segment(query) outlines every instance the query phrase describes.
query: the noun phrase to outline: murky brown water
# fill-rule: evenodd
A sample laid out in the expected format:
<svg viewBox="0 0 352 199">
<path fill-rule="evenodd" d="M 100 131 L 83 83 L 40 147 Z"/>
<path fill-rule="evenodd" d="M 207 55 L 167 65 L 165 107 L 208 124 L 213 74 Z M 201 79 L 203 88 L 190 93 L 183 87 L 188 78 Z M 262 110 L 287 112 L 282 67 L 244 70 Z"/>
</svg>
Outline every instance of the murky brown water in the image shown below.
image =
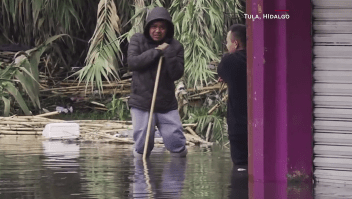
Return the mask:
<svg viewBox="0 0 352 199">
<path fill-rule="evenodd" d="M 245 172 L 233 171 L 228 149 L 222 149 L 216 146 L 210 148 L 190 147 L 188 158 L 171 158 L 168 153 L 163 147 L 155 147 L 147 165 L 148 171 L 147 179 L 142 161 L 135 161 L 132 154 L 132 146 L 127 145 L 85 143 L 66 143 L 59 141 L 46 141 L 30 136 L 9 136 L 0 138 L 0 199 L 26 198 L 44 199 L 95 198 L 166 198 L 177 198 L 194 199 L 199 198 L 220 199 L 224 198 L 253 199 L 312 198 L 312 185 L 288 185 L 248 183 L 248 177 Z M 334 190 L 326 187 L 322 189 L 317 186 L 317 199 L 340 198 L 327 190 Z M 321 189 L 326 192 L 321 195 Z M 348 198 L 346 194 L 341 198 Z"/>
</svg>

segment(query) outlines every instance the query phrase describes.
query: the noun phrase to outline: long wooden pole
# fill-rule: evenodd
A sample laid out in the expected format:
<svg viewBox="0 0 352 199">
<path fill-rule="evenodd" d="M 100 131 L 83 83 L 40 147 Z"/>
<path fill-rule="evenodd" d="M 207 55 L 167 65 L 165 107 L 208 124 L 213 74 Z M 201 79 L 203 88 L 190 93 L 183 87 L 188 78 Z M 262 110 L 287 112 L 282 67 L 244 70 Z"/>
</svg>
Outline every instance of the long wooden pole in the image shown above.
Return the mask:
<svg viewBox="0 0 352 199">
<path fill-rule="evenodd" d="M 161 67 L 163 61 L 163 57 L 161 56 L 159 60 L 158 71 L 157 69 L 156 75 L 154 89 L 153 93 L 152 104 L 150 108 L 149 118 L 147 130 L 147 134 L 145 137 L 144 147 L 143 156 L 143 157 L 144 162 L 147 158 L 147 151 L 149 139 L 150 134 L 150 130 L 152 125 L 153 118 L 154 108 L 156 96 L 158 89 L 159 80 Z"/>
<path fill-rule="evenodd" d="M 150 134 L 151 127 L 153 115 L 155 102 L 157 93 L 158 85 L 160 74 L 162 62 L 162 57 L 163 59 L 162 55 L 159 60 L 159 64 L 158 65 L 156 77 L 154 89 L 152 99 L 151 107 L 150 111 L 148 124 L 147 129 L 147 133 L 146 133 L 144 149 L 143 156 L 143 161 L 145 161 L 146 160 L 147 150 Z"/>
</svg>

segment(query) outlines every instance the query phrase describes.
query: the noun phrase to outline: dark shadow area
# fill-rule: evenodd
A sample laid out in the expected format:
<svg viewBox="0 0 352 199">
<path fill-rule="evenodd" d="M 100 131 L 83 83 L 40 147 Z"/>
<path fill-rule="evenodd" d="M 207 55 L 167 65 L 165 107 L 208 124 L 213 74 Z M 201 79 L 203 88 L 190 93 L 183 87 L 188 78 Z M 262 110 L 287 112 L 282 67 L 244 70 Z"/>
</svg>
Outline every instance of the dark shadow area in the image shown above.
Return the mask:
<svg viewBox="0 0 352 199">
<path fill-rule="evenodd" d="M 239 167 L 235 166 L 232 170 L 231 177 L 231 183 L 229 187 L 229 199 L 247 199 L 249 198 L 248 191 L 248 172 L 247 167 Z M 243 168 L 247 170 L 242 171 L 241 169 Z"/>
</svg>

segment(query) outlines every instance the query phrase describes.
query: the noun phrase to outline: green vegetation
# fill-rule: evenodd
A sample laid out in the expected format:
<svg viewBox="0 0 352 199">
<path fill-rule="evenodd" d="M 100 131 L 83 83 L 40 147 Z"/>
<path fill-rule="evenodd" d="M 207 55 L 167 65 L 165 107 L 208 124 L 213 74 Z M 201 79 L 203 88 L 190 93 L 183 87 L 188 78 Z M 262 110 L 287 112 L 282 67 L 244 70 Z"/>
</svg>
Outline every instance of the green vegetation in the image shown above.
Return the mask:
<svg viewBox="0 0 352 199">
<path fill-rule="evenodd" d="M 86 85 L 86 89 L 98 90 L 107 110 L 103 111 L 90 109 L 59 117 L 87 119 L 113 119 L 130 120 L 130 114 L 125 101 L 119 98 L 126 96 L 121 95 L 101 94 L 103 90 L 103 81 L 117 81 L 128 71 L 124 62 L 128 40 L 134 33 L 142 31 L 149 10 L 157 6 L 162 6 L 168 9 L 175 25 L 175 37 L 185 46 L 185 75 L 180 81 L 184 82 L 186 88 L 195 88 L 213 84 L 216 78 L 215 71 L 209 68 L 210 64 L 216 64 L 220 59 L 225 49 L 224 44 L 227 30 L 230 25 L 236 23 L 244 23 L 244 0 L 146 0 L 74 0 L 3 0 L 0 6 L 0 16 L 2 16 L 0 23 L 0 40 L 2 44 L 18 45 L 27 49 L 17 51 L 15 57 L 10 57 L 11 61 L 6 61 L 0 50 L 0 99 L 1 115 L 23 114 L 28 115 L 42 112 L 43 101 L 55 103 L 55 99 L 42 98 L 39 91 L 42 76 L 46 76 L 47 83 L 75 78 Z M 194 122 L 199 124 L 196 130 L 201 136 L 205 137 L 210 122 L 213 124 L 211 128 L 213 140 L 224 141 L 224 129 L 226 104 L 224 104 L 211 115 L 206 114 L 215 103 L 203 105 L 207 99 L 202 98 L 199 103 L 202 107 L 188 105 L 182 108 L 182 114 L 183 122 Z M 72 71 L 73 67 L 81 69 L 77 72 Z M 218 102 L 223 95 L 213 102 Z"/>
<path fill-rule="evenodd" d="M 4 66 L 0 71 L 0 95 L 3 101 L 4 105 L 4 116 L 8 116 L 10 112 L 11 103 L 10 94 L 15 99 L 21 108 L 25 115 L 30 115 L 32 114 L 23 98 L 21 93 L 16 85 L 16 84 L 20 83 L 21 87 L 29 97 L 33 104 L 34 109 L 36 110 L 40 109 L 39 90 L 39 73 L 38 66 L 41 56 L 48 47 L 50 43 L 64 35 L 58 35 L 49 38 L 42 44 L 35 48 L 26 51 L 19 54 L 11 64 Z"/>
</svg>

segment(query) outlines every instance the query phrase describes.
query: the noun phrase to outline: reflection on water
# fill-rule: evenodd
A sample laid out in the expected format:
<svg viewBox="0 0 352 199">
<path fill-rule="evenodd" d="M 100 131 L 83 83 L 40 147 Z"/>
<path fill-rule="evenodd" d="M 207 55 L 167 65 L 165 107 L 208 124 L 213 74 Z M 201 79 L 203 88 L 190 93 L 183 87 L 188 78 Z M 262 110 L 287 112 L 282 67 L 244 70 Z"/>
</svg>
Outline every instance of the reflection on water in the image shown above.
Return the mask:
<svg viewBox="0 0 352 199">
<path fill-rule="evenodd" d="M 53 199 L 84 198 L 180 198 L 192 199 L 201 198 L 220 199 L 224 198 L 239 199 L 312 199 L 312 185 L 301 184 L 293 185 L 248 182 L 248 175 L 244 172 L 238 172 L 237 167 L 233 169 L 228 149 L 224 150 L 216 146 L 210 148 L 190 147 L 187 158 L 172 158 L 163 147 L 155 147 L 152 154 L 145 167 L 142 162 L 133 158 L 131 145 L 80 143 L 67 143 L 59 141 L 46 141 L 30 136 L 7 136 L 0 139 L 0 199 L 24 198 Z M 334 189 L 329 186 L 319 189 L 319 184 L 315 189 L 316 198 L 347 198 L 348 191 L 339 194 L 333 193 Z"/>
<path fill-rule="evenodd" d="M 181 195 L 183 187 L 183 183 L 185 179 L 185 174 L 187 159 L 185 158 L 171 158 L 164 166 L 160 172 L 162 172 L 158 180 L 158 169 L 152 164 L 151 160 L 147 160 L 145 167 L 142 160 L 134 160 L 135 171 L 134 175 L 133 184 L 133 190 L 132 192 L 133 198 L 145 198 L 149 197 L 158 198 L 181 198 Z M 146 172 L 145 168 L 147 168 L 147 172 Z"/>
<path fill-rule="evenodd" d="M 7 136 L 0 139 L 0 198 L 76 198 L 198 198 L 228 198 L 232 166 L 228 150 L 224 151 L 217 147 L 211 148 L 190 147 L 188 158 L 172 158 L 163 147 L 155 147 L 147 165 L 148 173 L 147 182 L 142 161 L 137 161 L 133 158 L 131 145 L 102 144 L 86 143 L 66 143 L 59 141 L 46 141 L 30 136 Z"/>
<path fill-rule="evenodd" d="M 312 185 L 307 183 L 290 183 L 292 184 L 284 183 L 271 183 L 251 182 L 250 180 L 249 185 L 249 198 L 252 199 L 306 199 L 310 199 L 314 198 L 313 196 L 312 189 Z"/>
<path fill-rule="evenodd" d="M 61 170 L 66 170 L 62 172 L 69 173 L 77 173 L 77 171 L 79 167 L 77 160 L 79 156 L 79 153 L 80 147 L 78 144 L 70 143 L 66 143 L 59 141 L 44 141 L 42 142 L 43 148 L 43 154 L 47 158 L 43 159 L 44 166 L 48 168 L 54 170 L 58 170 L 57 174 Z"/>
</svg>

